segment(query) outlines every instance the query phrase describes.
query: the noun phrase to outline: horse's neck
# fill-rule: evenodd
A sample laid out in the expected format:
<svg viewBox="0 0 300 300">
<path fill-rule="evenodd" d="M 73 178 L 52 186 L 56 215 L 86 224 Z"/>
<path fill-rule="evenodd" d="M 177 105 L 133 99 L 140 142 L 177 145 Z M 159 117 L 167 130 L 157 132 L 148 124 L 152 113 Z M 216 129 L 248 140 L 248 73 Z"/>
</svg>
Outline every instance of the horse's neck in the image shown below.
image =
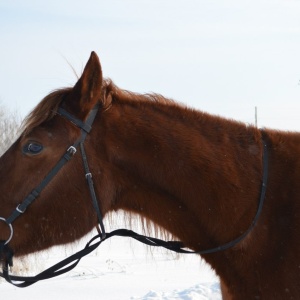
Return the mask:
<svg viewBox="0 0 300 300">
<path fill-rule="evenodd" d="M 111 209 L 120 208 L 138 213 L 170 232 L 194 250 L 201 250 L 222 245 L 237 238 L 248 229 L 256 213 L 260 194 L 262 175 L 262 147 L 261 134 L 257 129 L 233 122 L 195 113 L 188 111 L 179 113 L 171 107 L 167 110 L 158 107 L 128 105 L 128 107 L 111 109 L 103 119 L 103 149 L 107 156 L 111 180 L 115 185 L 111 191 L 115 191 Z M 257 224 L 246 238 L 232 249 L 217 254 L 204 256 L 228 287 L 228 294 L 242 295 L 239 299 L 253 298 L 261 293 L 260 287 L 269 287 L 270 268 L 265 266 L 265 262 L 280 267 L 277 274 L 292 289 L 295 284 L 289 285 L 292 281 L 285 276 L 286 265 L 281 263 L 283 257 L 289 256 L 288 269 L 294 268 L 297 251 L 291 252 L 286 250 L 299 248 L 297 239 L 291 244 L 291 233 L 298 225 L 297 213 L 299 209 L 297 205 L 299 192 L 298 176 L 291 176 L 291 170 L 296 173 L 300 164 L 296 155 L 300 150 L 300 136 L 296 134 L 284 134 L 267 130 L 270 163 L 267 195 L 262 214 Z M 265 298 L 271 299 L 273 294 L 267 289 Z M 283 182 L 288 187 L 290 192 L 283 191 Z M 288 248 L 283 242 L 288 238 Z"/>
<path fill-rule="evenodd" d="M 240 124 L 177 107 L 152 103 L 144 105 L 125 105 L 118 107 L 113 107 L 108 111 L 104 121 L 106 129 L 105 138 L 109 160 L 114 166 L 114 180 L 119 183 L 115 201 L 115 207 L 135 212 L 149 219 L 169 231 L 195 249 L 210 247 L 229 240 L 239 235 L 240 231 L 246 230 L 250 223 L 256 209 L 261 177 L 261 145 L 257 130 Z"/>
</svg>

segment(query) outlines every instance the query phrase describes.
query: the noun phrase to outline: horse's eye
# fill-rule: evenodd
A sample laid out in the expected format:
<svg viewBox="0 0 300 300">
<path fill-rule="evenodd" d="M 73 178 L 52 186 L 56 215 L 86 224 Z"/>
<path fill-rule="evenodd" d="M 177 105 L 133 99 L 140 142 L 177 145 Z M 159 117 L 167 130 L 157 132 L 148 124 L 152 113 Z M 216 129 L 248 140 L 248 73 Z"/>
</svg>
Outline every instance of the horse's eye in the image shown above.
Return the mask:
<svg viewBox="0 0 300 300">
<path fill-rule="evenodd" d="M 33 155 L 38 154 L 43 150 L 43 146 L 41 144 L 32 142 L 27 144 L 26 144 L 23 149 L 23 152 L 28 154 L 32 154 Z"/>
</svg>

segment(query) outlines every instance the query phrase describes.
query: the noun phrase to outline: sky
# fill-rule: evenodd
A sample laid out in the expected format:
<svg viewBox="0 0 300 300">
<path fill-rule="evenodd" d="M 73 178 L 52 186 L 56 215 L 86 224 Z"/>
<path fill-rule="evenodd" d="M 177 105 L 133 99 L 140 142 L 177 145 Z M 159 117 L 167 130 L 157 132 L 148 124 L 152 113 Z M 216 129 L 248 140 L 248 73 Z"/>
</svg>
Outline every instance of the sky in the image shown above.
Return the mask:
<svg viewBox="0 0 300 300">
<path fill-rule="evenodd" d="M 9 109 L 16 110 L 24 117 L 45 96 L 52 90 L 62 87 L 75 85 L 76 78 L 70 64 L 80 76 L 91 51 L 96 51 L 101 61 L 104 76 L 112 79 L 119 87 L 139 93 L 156 92 L 199 110 L 253 124 L 255 120 L 255 107 L 257 107 L 258 126 L 287 130 L 300 130 L 300 0 L 126 0 L 46 1 L 22 0 L 8 1 L 0 0 L 0 103 Z"/>
</svg>

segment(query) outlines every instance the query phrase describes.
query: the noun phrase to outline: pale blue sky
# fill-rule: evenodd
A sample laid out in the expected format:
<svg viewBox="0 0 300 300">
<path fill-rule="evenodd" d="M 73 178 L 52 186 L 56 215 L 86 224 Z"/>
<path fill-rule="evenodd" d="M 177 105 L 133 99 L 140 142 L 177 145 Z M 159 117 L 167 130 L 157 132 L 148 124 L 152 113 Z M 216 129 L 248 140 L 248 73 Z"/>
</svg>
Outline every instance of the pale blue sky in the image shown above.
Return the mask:
<svg viewBox="0 0 300 300">
<path fill-rule="evenodd" d="M 198 109 L 254 124 L 254 106 L 258 107 L 258 125 L 300 131 L 300 0 L 205 0 L 138 0 L 38 1 L 28 0 L 0 1 L 0 102 L 13 109 L 17 108 L 24 117 L 47 93 L 56 88 L 73 85 L 76 79 L 65 58 L 72 64 L 79 75 L 92 50 L 97 51 L 102 64 L 104 76 L 112 78 L 117 85 L 123 88 L 138 92 L 157 92 Z"/>
</svg>

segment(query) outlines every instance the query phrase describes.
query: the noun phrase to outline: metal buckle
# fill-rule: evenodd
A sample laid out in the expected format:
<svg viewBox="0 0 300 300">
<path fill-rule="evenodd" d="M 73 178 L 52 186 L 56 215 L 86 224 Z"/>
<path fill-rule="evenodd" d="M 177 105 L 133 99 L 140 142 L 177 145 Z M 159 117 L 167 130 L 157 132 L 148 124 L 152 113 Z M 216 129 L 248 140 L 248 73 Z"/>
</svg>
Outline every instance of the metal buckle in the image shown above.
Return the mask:
<svg viewBox="0 0 300 300">
<path fill-rule="evenodd" d="M 4 244 L 4 245 L 8 244 L 11 240 L 13 236 L 13 228 L 11 224 L 6 222 L 6 219 L 5 219 L 1 217 L 0 216 L 0 220 L 4 222 L 9 226 L 10 230 L 10 235 L 9 237 Z"/>
<path fill-rule="evenodd" d="M 26 208 L 23 210 L 22 210 L 19 208 L 21 204 L 19 204 L 16 208 L 17 211 L 22 214 L 25 212 Z"/>
<path fill-rule="evenodd" d="M 92 174 L 90 172 L 84 175 L 86 176 L 84 177 L 88 178 L 88 177 L 92 178 Z"/>
<path fill-rule="evenodd" d="M 75 154 L 77 150 L 74 146 L 70 146 L 67 150 L 67 152 L 68 152 L 72 155 L 74 155 Z"/>
</svg>

